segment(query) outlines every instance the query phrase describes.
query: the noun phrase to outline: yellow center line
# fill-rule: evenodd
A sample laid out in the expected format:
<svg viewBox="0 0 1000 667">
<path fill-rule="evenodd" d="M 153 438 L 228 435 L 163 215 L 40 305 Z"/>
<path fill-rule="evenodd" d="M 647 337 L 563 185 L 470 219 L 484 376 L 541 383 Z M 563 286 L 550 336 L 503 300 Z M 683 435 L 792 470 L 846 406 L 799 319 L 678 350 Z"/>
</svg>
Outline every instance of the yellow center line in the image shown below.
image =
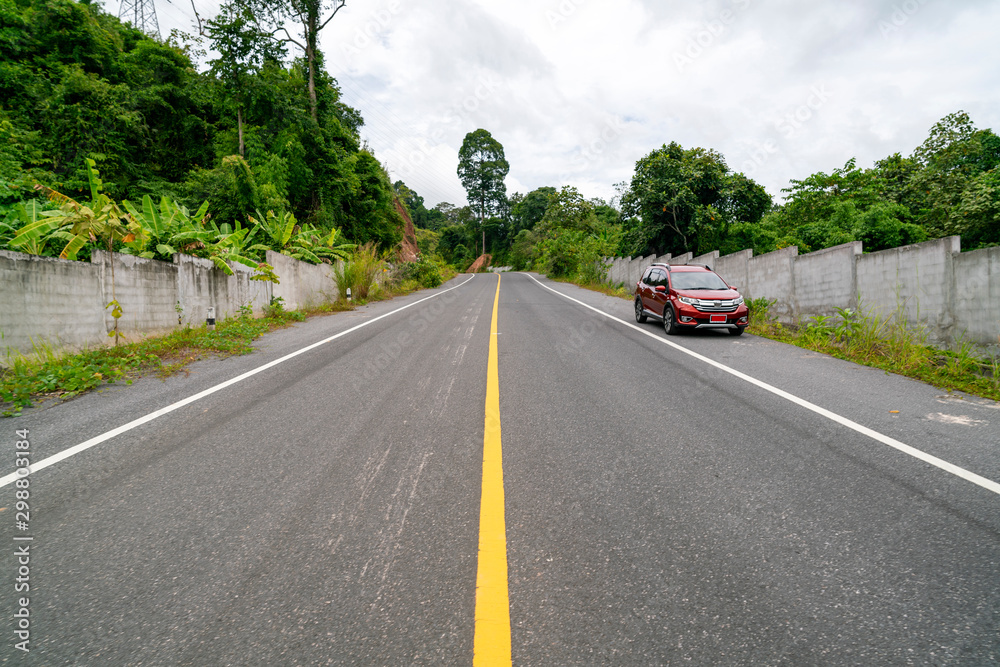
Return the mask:
<svg viewBox="0 0 1000 667">
<path fill-rule="evenodd" d="M 497 274 L 498 280 L 493 308 L 489 348 L 484 438 L 483 470 L 476 597 L 474 649 L 474 665 L 511 665 L 511 634 L 505 525 L 498 368 L 497 324 L 501 274 Z"/>
</svg>

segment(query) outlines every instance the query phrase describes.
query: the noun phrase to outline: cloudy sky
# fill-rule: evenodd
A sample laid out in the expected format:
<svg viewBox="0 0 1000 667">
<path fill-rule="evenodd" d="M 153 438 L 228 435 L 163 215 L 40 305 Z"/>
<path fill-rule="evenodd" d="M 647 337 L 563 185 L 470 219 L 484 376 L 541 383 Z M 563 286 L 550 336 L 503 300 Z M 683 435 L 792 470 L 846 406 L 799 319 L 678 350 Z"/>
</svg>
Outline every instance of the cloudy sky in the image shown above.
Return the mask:
<svg viewBox="0 0 1000 667">
<path fill-rule="evenodd" d="M 457 152 L 466 133 L 485 127 L 504 147 L 509 164 L 508 193 L 546 186 L 574 185 L 588 197 L 613 198 L 616 184 L 630 179 L 637 160 L 667 142 L 710 148 L 722 153 L 731 169 L 748 174 L 777 198 L 790 179 L 837 168 L 854 156 L 863 168 L 896 151 L 908 156 L 926 137 L 933 123 L 950 113 L 965 109 L 978 127 L 1000 129 L 1000 3 L 994 0 L 441 0 L 350 0 L 321 35 L 328 69 L 340 82 L 346 102 L 360 110 L 367 122 L 361 134 L 395 179 L 401 179 L 423 196 L 428 208 L 441 201 L 464 205 L 466 197 L 456 175 Z M 157 2 L 162 32 L 190 25 L 190 1 Z M 208 0 L 194 0 L 203 18 L 213 13 Z"/>
</svg>

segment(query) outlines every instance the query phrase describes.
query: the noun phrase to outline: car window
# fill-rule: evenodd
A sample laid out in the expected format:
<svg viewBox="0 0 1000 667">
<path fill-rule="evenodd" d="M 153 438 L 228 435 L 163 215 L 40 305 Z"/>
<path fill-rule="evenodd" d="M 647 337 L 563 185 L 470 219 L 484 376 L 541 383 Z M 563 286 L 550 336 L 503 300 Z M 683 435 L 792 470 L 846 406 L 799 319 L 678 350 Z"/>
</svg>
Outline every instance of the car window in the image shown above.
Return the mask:
<svg viewBox="0 0 1000 667">
<path fill-rule="evenodd" d="M 650 280 L 653 269 L 649 267 L 644 273 L 640 281 L 647 284 L 650 284 Z"/>
<path fill-rule="evenodd" d="M 654 286 L 665 284 L 665 275 L 662 270 L 656 269 L 651 273 L 649 281 L 650 286 Z"/>
<path fill-rule="evenodd" d="M 697 271 L 699 272 L 674 272 L 672 275 L 673 289 L 678 290 L 727 290 L 728 286 L 718 275 L 712 272 L 704 271 L 706 272 Z"/>
</svg>

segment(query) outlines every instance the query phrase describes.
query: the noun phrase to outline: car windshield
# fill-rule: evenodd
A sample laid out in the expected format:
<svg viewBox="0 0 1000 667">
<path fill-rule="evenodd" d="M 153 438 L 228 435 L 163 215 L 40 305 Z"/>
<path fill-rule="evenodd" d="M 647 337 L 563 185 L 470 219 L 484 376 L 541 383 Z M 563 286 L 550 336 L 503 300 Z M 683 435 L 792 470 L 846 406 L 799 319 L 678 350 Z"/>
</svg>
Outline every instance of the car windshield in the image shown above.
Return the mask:
<svg viewBox="0 0 1000 667">
<path fill-rule="evenodd" d="M 672 285 L 675 290 L 725 290 L 729 289 L 722 279 L 716 274 L 708 271 L 702 272 L 681 272 L 677 271 L 672 273 L 671 277 L 672 281 Z"/>
</svg>

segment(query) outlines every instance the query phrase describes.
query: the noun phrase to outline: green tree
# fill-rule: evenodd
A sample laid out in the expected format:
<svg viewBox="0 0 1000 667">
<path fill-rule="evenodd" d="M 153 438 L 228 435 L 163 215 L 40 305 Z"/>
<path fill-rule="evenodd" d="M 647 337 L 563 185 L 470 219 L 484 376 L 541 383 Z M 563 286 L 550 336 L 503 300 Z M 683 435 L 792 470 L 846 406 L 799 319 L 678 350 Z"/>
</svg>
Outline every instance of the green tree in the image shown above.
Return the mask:
<svg viewBox="0 0 1000 667">
<path fill-rule="evenodd" d="M 968 217 L 973 210 L 962 205 L 966 190 L 979 187 L 974 183 L 979 176 L 1000 166 L 1000 138 L 990 130 L 977 130 L 966 112 L 960 111 L 945 117 L 934 125 L 927 140 L 915 150 L 912 159 L 921 167 L 911 178 L 911 187 L 916 194 L 913 211 L 918 223 L 924 226 L 932 237 L 961 233 L 973 227 L 978 228 L 987 221 Z"/>
<path fill-rule="evenodd" d="M 584 198 L 582 194 L 573 186 L 565 186 L 551 197 L 544 214 L 535 227 L 540 234 L 547 235 L 558 229 L 581 231 L 587 234 L 593 233 L 598 229 L 599 223 L 592 203 Z"/>
<path fill-rule="evenodd" d="M 359 245 L 374 241 L 382 251 L 390 249 L 402 240 L 404 222 L 393 204 L 394 194 L 388 175 L 372 154 L 363 150 L 348 159 L 349 172 L 345 175 L 349 189 L 349 196 L 342 198 L 339 216 L 346 236 Z"/>
<path fill-rule="evenodd" d="M 883 199 L 876 182 L 878 173 L 856 167 L 856 159 L 852 158 L 841 168 L 837 168 L 830 173 L 818 172 L 800 180 L 792 180 L 790 186 L 782 190 L 786 194 L 786 201 L 779 214 L 779 225 L 787 232 L 799 226 L 822 224 L 830 220 L 834 213 L 842 203 L 849 202 L 858 210 L 864 210 Z"/>
<path fill-rule="evenodd" d="M 865 251 L 872 252 L 920 242 L 927 239 L 927 234 L 924 228 L 916 224 L 905 222 L 909 215 L 908 209 L 900 204 L 886 201 L 875 204 L 857 216 L 853 231 L 853 240 L 861 241 Z"/>
<path fill-rule="evenodd" d="M 511 226 L 510 233 L 513 238 L 523 230 L 530 230 L 542 219 L 549 205 L 551 198 L 557 194 L 556 188 L 549 186 L 543 186 L 532 191 L 525 195 L 515 193 L 511 198 L 509 206 L 511 214 Z"/>
<path fill-rule="evenodd" d="M 268 30 L 273 38 L 281 42 L 293 44 L 301 48 L 305 56 L 310 114 L 315 122 L 319 122 L 319 105 L 317 91 L 317 72 L 321 69 L 322 55 L 318 47 L 319 34 L 345 5 L 347 0 L 252 0 L 252 5 L 258 18 L 270 26 Z M 284 25 L 286 20 L 299 24 L 300 34 L 294 37 Z"/>
<path fill-rule="evenodd" d="M 1000 169 L 996 168 L 980 174 L 964 189 L 961 199 L 952 213 L 952 228 L 962 235 L 964 245 L 969 248 L 1000 244 Z"/>
<path fill-rule="evenodd" d="M 478 129 L 467 134 L 459 151 L 458 176 L 467 193 L 470 205 L 477 215 L 483 235 L 485 253 L 485 225 L 487 217 L 503 217 L 506 213 L 506 188 L 504 180 L 509 171 L 509 164 L 504 155 L 503 147 L 486 129 Z"/>
<path fill-rule="evenodd" d="M 550 198 L 544 215 L 532 230 L 522 230 L 515 238 L 511 253 L 512 261 L 520 265 L 529 264 L 553 277 L 572 277 L 588 283 L 600 282 L 604 273 L 599 267 L 602 258 L 614 255 L 618 248 L 621 236 L 621 227 L 616 224 L 607 224 L 598 217 L 594 202 L 585 199 L 577 189 L 571 186 L 565 186 Z"/>
<path fill-rule="evenodd" d="M 211 41 L 211 46 L 220 56 L 209 61 L 212 73 L 221 79 L 227 92 L 232 98 L 237 118 L 239 155 L 245 158 L 244 129 L 244 98 L 254 79 L 252 75 L 268 61 L 278 61 L 285 56 L 283 45 L 270 39 L 270 34 L 260 29 L 249 5 L 237 1 L 221 4 L 219 15 L 207 22 L 207 34 Z"/>
<path fill-rule="evenodd" d="M 673 142 L 652 152 L 638 161 L 630 185 L 622 197 L 622 213 L 626 223 L 625 251 L 629 253 L 666 252 L 677 254 L 692 252 L 699 254 L 718 248 L 725 239 L 728 225 L 735 222 L 757 223 L 771 203 L 762 187 L 740 174 L 731 174 L 722 155 L 714 151 L 701 148 L 685 149 L 678 143 Z"/>
<path fill-rule="evenodd" d="M 472 260 L 468 247 L 471 243 L 468 237 L 468 232 L 465 226 L 457 224 L 441 228 L 438 246 L 438 250 L 447 262 L 456 266 L 466 265 Z"/>
<path fill-rule="evenodd" d="M 424 198 L 417 193 L 400 180 L 395 182 L 393 186 L 397 196 L 407 209 L 415 226 L 419 228 L 432 229 L 440 227 L 445 218 L 438 212 L 431 212 L 424 206 Z"/>
<path fill-rule="evenodd" d="M 459 208 L 448 202 L 440 202 L 429 211 L 429 222 L 433 225 L 429 228 L 436 230 L 440 230 L 447 226 L 459 224 Z"/>
</svg>

